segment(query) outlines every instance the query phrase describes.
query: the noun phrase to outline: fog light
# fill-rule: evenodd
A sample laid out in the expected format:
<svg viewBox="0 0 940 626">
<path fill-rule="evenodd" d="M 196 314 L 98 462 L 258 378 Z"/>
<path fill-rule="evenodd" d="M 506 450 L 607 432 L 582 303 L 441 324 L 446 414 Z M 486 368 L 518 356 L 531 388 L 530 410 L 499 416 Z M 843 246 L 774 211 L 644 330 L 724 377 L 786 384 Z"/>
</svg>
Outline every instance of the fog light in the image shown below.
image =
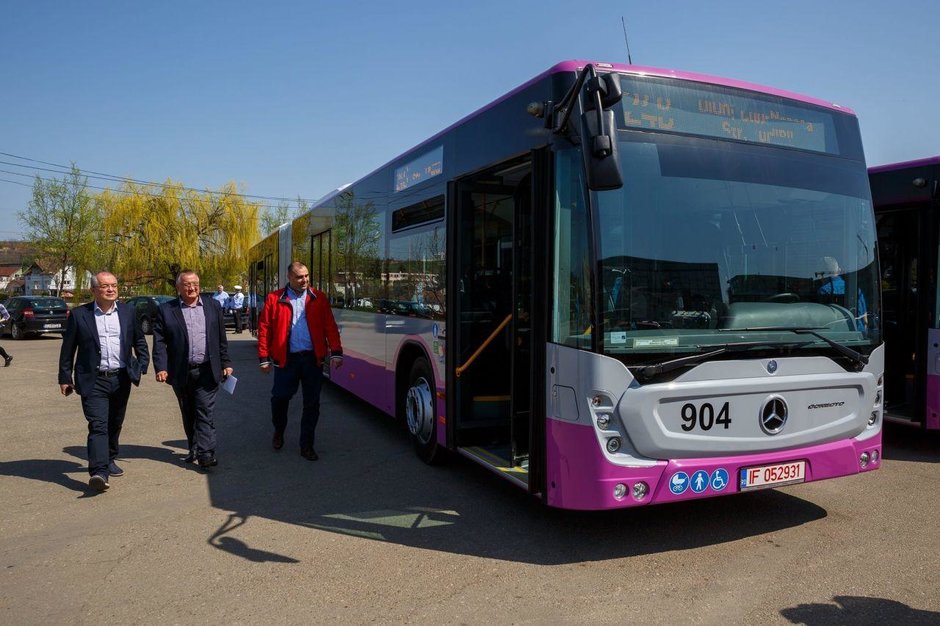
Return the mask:
<svg viewBox="0 0 940 626">
<path fill-rule="evenodd" d="M 609 426 L 609 415 L 605 414 L 601 414 L 597 416 L 597 423 L 600 428 L 605 429 Z"/>
<path fill-rule="evenodd" d="M 868 464 L 870 459 L 868 452 L 862 452 L 859 458 L 860 465 L 863 468 L 867 467 Z"/>
<path fill-rule="evenodd" d="M 878 413 L 877 411 L 873 411 L 868 421 L 868 426 L 872 426 L 877 423 L 878 419 Z"/>
<path fill-rule="evenodd" d="M 646 496 L 649 491 L 649 487 L 646 483 L 641 481 L 636 483 L 633 488 L 633 498 L 637 500 L 642 500 Z"/>
<path fill-rule="evenodd" d="M 880 457 L 879 451 L 874 449 L 871 453 L 871 463 L 877 463 Z"/>
<path fill-rule="evenodd" d="M 615 486 L 613 494 L 615 499 L 619 500 L 623 498 L 626 494 L 627 490 L 627 486 L 621 483 L 619 483 Z"/>
<path fill-rule="evenodd" d="M 618 437 L 614 437 L 607 440 L 606 449 L 611 453 L 616 453 L 620 449 L 621 445 L 621 439 Z"/>
</svg>

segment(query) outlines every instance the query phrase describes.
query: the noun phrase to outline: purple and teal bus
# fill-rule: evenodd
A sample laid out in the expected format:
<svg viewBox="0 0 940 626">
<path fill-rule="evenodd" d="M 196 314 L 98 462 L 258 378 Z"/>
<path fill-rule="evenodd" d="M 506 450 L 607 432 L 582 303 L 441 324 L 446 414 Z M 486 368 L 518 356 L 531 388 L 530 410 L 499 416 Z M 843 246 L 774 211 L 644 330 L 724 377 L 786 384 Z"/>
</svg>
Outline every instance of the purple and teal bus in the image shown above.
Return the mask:
<svg viewBox="0 0 940 626">
<path fill-rule="evenodd" d="M 884 418 L 933 430 L 940 430 L 940 305 L 937 279 L 938 269 L 938 233 L 940 222 L 940 156 L 870 168 L 869 173 L 877 225 L 883 297 L 883 326 L 886 368 Z"/>
<path fill-rule="evenodd" d="M 884 349 L 881 334 L 876 229 L 858 124 L 853 112 L 836 104 L 739 81 L 642 67 L 569 60 L 555 66 L 357 181 L 330 194 L 256 250 L 252 258 L 253 285 L 272 275 L 282 285 L 290 258 L 306 262 L 317 287 L 329 295 L 342 333 L 346 363 L 332 381 L 406 424 L 418 455 L 430 464 L 446 453 L 480 464 L 555 508 L 608 509 L 709 497 L 857 474 L 880 467 Z"/>
</svg>

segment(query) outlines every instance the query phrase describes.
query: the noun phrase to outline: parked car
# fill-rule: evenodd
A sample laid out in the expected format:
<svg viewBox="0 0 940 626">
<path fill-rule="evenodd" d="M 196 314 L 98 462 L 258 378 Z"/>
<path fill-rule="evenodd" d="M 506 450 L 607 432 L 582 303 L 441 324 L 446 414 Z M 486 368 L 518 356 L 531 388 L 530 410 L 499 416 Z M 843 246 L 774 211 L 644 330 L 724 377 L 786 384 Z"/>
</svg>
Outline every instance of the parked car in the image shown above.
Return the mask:
<svg viewBox="0 0 940 626">
<path fill-rule="evenodd" d="M 14 340 L 23 339 L 32 334 L 51 333 L 64 333 L 70 312 L 66 303 L 62 298 L 45 296 L 16 296 L 7 300 L 4 304 L 10 315 L 10 319 L 0 325 L 0 335 L 10 334 Z"/>
<path fill-rule="evenodd" d="M 145 334 L 152 334 L 153 322 L 157 314 L 157 310 L 160 305 L 170 300 L 174 299 L 174 296 L 164 295 L 143 295 L 130 298 L 125 302 L 135 308 L 136 317 L 142 329 Z"/>
</svg>

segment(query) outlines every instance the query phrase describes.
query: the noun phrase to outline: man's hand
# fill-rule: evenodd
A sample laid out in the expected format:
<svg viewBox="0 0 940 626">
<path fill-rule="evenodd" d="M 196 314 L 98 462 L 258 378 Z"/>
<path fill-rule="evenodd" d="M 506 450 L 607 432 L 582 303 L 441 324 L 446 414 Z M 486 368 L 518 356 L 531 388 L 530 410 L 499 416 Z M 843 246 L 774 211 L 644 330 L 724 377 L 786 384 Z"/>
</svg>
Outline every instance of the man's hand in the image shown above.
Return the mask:
<svg viewBox="0 0 940 626">
<path fill-rule="evenodd" d="M 71 384 L 60 384 L 60 390 L 63 396 L 67 396 L 71 394 L 74 390 L 73 385 Z"/>
<path fill-rule="evenodd" d="M 229 367 L 222 369 L 222 375 L 223 379 L 228 377 L 229 376 L 233 373 L 233 368 Z"/>
<path fill-rule="evenodd" d="M 166 371 L 159 371 L 155 372 L 155 377 L 157 382 L 166 382 L 168 377 L 168 372 Z"/>
<path fill-rule="evenodd" d="M 331 366 L 332 366 L 336 369 L 338 369 L 342 367 L 343 363 L 343 357 L 341 356 L 337 356 L 335 357 L 331 357 Z"/>
<path fill-rule="evenodd" d="M 264 374 L 269 374 L 271 370 L 271 363 L 269 362 L 264 362 L 259 365 L 259 366 L 261 370 Z"/>
</svg>

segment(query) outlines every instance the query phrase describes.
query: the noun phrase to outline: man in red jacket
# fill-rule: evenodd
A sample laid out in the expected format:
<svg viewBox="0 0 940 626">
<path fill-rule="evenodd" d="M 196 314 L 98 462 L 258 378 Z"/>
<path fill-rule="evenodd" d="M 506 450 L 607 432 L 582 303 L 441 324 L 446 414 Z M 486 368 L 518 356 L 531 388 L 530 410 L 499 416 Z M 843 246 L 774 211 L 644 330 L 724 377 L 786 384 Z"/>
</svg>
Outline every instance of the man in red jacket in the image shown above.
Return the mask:
<svg viewBox="0 0 940 626">
<path fill-rule="evenodd" d="M 315 430 L 319 417 L 323 361 L 328 358 L 337 369 L 342 366 L 342 348 L 338 329 L 326 294 L 309 286 L 309 269 L 297 260 L 288 267 L 288 287 L 268 294 L 258 322 L 258 351 L 262 373 L 268 373 L 274 366 L 274 379 L 271 401 L 274 430 L 272 445 L 276 451 L 283 446 L 289 403 L 300 384 L 303 391 L 303 407 L 300 436 L 301 456 L 312 461 L 319 459 L 315 449 Z"/>
</svg>

